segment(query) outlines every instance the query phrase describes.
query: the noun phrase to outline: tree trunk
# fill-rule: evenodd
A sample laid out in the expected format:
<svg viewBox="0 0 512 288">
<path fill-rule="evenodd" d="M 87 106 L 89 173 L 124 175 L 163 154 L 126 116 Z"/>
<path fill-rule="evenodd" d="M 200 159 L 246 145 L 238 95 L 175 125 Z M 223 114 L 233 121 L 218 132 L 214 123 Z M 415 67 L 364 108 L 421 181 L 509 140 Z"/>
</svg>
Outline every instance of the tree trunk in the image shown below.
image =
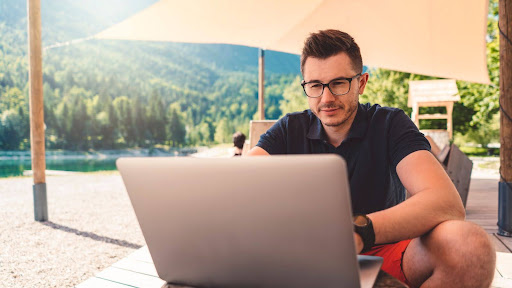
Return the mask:
<svg viewBox="0 0 512 288">
<path fill-rule="evenodd" d="M 259 79 L 258 102 L 259 120 L 263 120 L 265 119 L 264 106 L 264 66 L 265 68 L 264 61 L 264 50 L 260 48 L 259 53 Z"/>
</svg>

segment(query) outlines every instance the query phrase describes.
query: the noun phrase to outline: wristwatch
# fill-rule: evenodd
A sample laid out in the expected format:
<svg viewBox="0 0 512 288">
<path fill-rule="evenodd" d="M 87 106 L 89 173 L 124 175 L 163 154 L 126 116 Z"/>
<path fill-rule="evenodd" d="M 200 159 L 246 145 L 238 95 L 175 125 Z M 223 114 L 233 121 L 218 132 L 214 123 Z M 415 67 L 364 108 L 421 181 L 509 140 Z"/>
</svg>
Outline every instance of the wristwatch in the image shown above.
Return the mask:
<svg viewBox="0 0 512 288">
<path fill-rule="evenodd" d="M 360 236 L 362 240 L 364 245 L 363 249 L 361 253 L 369 251 L 375 244 L 375 233 L 373 227 L 372 221 L 367 215 L 361 214 L 357 214 L 353 216 L 354 231 Z"/>
</svg>

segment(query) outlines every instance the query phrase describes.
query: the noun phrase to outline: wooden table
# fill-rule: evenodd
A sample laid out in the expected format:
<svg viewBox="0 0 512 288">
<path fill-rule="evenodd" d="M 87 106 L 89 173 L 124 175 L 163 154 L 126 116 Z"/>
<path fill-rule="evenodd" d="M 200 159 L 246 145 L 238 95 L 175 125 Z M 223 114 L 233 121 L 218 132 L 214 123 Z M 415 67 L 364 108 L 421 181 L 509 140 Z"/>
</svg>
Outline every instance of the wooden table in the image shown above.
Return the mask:
<svg viewBox="0 0 512 288">
<path fill-rule="evenodd" d="M 75 287 L 80 288 L 90 288 L 94 287 L 117 288 L 140 287 L 157 288 L 185 288 L 185 286 L 170 285 L 158 277 L 157 273 L 149 253 L 147 246 L 141 248 L 104 270 Z M 383 271 L 380 271 L 376 283 L 373 287 L 382 288 L 401 288 L 407 286 Z"/>
</svg>

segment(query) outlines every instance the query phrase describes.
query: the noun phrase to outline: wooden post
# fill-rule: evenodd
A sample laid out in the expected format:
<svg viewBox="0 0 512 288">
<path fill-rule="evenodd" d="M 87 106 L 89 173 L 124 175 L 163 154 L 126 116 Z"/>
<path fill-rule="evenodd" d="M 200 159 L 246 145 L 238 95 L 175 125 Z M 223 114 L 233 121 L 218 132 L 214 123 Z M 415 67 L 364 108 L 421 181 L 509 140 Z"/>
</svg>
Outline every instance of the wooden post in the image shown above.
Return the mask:
<svg viewBox="0 0 512 288">
<path fill-rule="evenodd" d="M 258 85 L 259 83 L 258 96 L 258 102 L 259 120 L 263 120 L 265 119 L 264 106 L 264 58 L 264 49 L 259 49 L 259 80 Z"/>
<path fill-rule="evenodd" d="M 512 21 L 512 0 L 499 0 L 499 19 L 500 41 L 500 137 L 500 173 L 498 219 L 499 235 L 512 237 L 512 117 Z"/>
<path fill-rule="evenodd" d="M 453 120 L 452 118 L 454 102 L 448 102 L 446 103 L 447 117 L 447 130 L 449 134 L 449 139 L 453 139 Z"/>
<path fill-rule="evenodd" d="M 418 102 L 414 102 L 413 106 L 412 117 L 413 122 L 415 123 L 419 130 L 420 127 L 419 124 L 419 106 Z"/>
<path fill-rule="evenodd" d="M 36 221 L 47 221 L 48 217 L 46 193 L 45 172 L 45 148 L 43 92 L 42 61 L 41 19 L 40 4 L 40 0 L 27 0 L 28 27 L 29 69 L 29 74 L 30 96 L 29 100 L 30 106 L 30 124 L 31 154 L 32 166 L 34 181 L 33 191 L 34 197 L 34 217 Z"/>
</svg>

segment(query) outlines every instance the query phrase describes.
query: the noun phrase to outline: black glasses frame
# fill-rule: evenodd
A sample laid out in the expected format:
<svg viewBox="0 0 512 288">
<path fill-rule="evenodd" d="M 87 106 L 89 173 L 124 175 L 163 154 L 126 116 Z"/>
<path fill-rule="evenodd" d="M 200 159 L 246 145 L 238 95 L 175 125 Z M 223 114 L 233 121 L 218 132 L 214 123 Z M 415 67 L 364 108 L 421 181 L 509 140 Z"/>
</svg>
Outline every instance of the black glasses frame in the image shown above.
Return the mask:
<svg viewBox="0 0 512 288">
<path fill-rule="evenodd" d="M 334 79 L 327 83 L 322 83 L 318 81 L 315 81 L 305 82 L 305 80 L 302 80 L 301 85 L 307 97 L 314 98 L 318 98 L 322 96 L 326 86 L 332 94 L 336 96 L 338 96 L 345 95 L 349 93 L 351 88 L 351 83 L 353 79 L 362 75 L 362 73 L 359 73 L 354 76 L 350 78 L 343 77 L 339 77 Z M 335 81 L 339 81 L 337 80 L 347 80 L 349 83 L 349 88 L 347 92 L 342 94 L 338 94 L 334 93 L 333 92 L 330 87 L 330 84 Z M 306 91 L 305 88 L 305 84 L 315 83 L 323 85 L 321 94 L 318 96 L 309 96 Z"/>
</svg>

